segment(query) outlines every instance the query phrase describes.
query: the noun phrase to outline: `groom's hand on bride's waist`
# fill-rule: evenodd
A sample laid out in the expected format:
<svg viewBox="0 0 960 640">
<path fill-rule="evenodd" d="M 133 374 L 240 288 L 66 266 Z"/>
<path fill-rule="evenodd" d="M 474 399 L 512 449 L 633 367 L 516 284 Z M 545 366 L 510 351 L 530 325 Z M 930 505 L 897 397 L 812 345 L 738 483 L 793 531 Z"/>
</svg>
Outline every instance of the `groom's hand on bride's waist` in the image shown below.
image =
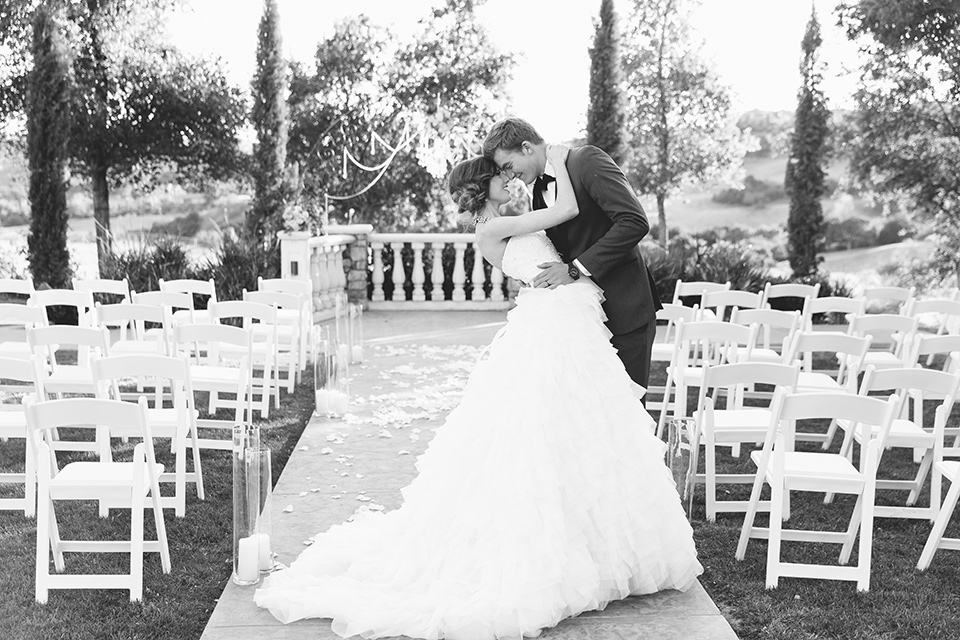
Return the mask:
<svg viewBox="0 0 960 640">
<path fill-rule="evenodd" d="M 553 289 L 558 286 L 574 282 L 574 278 L 569 273 L 569 266 L 561 262 L 549 262 L 540 264 L 537 267 L 543 270 L 535 277 L 533 284 L 534 288 L 546 288 Z"/>
</svg>

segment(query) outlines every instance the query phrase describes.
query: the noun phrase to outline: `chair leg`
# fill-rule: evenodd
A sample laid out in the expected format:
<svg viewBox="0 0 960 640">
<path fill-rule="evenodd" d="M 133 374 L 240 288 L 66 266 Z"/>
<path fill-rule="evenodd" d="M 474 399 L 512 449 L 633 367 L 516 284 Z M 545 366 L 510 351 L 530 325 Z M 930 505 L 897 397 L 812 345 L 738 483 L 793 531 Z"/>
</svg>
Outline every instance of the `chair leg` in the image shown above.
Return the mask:
<svg viewBox="0 0 960 640">
<path fill-rule="evenodd" d="M 829 449 L 831 445 L 837 429 L 838 427 L 836 419 L 832 419 L 827 431 L 824 442 L 821 446 L 821 449 L 825 451 Z"/>
<path fill-rule="evenodd" d="M 49 569 L 51 541 L 50 530 L 50 524 L 52 508 L 49 501 L 49 494 L 42 486 L 38 493 L 41 506 L 38 510 L 37 515 L 36 553 L 35 576 L 35 598 L 38 603 L 45 604 L 48 600 Z"/>
<path fill-rule="evenodd" d="M 944 532 L 951 518 L 960 497 L 960 482 L 953 482 L 940 508 L 917 565 L 918 570 L 923 571 L 929 567 L 943 537 Z"/>
<path fill-rule="evenodd" d="M 56 572 L 63 572 L 65 569 L 65 560 L 62 548 L 54 503 L 48 498 L 47 502 L 49 513 L 48 527 L 49 541 L 52 549 L 54 565 Z"/>
<path fill-rule="evenodd" d="M 131 507 L 131 535 L 130 558 L 130 599 L 132 603 L 142 600 L 143 584 L 144 529 L 144 512 L 143 491 L 135 483 Z"/>
<path fill-rule="evenodd" d="M 769 530 L 766 569 L 766 589 L 778 588 L 783 514 L 783 497 L 786 492 L 784 488 L 782 465 L 775 464 L 771 486 L 771 507 L 769 519 Z"/>
<path fill-rule="evenodd" d="M 202 469 L 200 454 L 200 448 L 195 425 L 191 427 L 193 466 L 195 477 L 195 484 L 197 496 L 201 500 L 205 500 L 205 494 L 203 482 Z"/>
<path fill-rule="evenodd" d="M 154 516 L 157 539 L 159 543 L 162 569 L 163 573 L 168 574 L 171 572 L 171 559 L 169 550 L 167 534 L 165 526 L 165 521 L 159 495 L 159 486 L 157 485 L 151 491 L 151 503 Z"/>
<path fill-rule="evenodd" d="M 185 434 L 179 430 L 172 439 L 176 444 L 175 463 L 175 510 L 175 517 L 184 517 L 185 513 L 186 455 L 186 445 Z"/>
<path fill-rule="evenodd" d="M 662 406 L 658 420 L 658 422 L 656 434 L 657 438 L 662 439 L 665 427 L 666 417 L 668 411 L 670 398 L 670 392 L 673 381 L 672 369 L 668 370 L 668 375 L 663 394 Z"/>
<path fill-rule="evenodd" d="M 861 493 L 856 502 L 849 522 L 845 540 L 841 548 L 841 552 L 839 558 L 839 564 L 844 565 L 848 563 L 852 553 L 853 546 L 860 528 L 863 515 L 863 497 Z"/>
<path fill-rule="evenodd" d="M 25 480 L 24 484 L 25 498 L 25 504 L 24 513 L 25 517 L 32 518 L 36 516 L 37 512 L 37 473 L 35 456 L 31 455 L 28 450 L 25 461 Z"/>
<path fill-rule="evenodd" d="M 933 451 L 927 450 L 924 455 L 914 481 L 913 487 L 906 501 L 906 506 L 913 506 L 918 499 L 924 483 L 932 465 Z M 933 508 L 933 502 L 931 502 L 931 508 Z"/>
<path fill-rule="evenodd" d="M 763 468 L 758 468 L 754 481 L 749 503 L 745 514 L 735 558 L 738 560 L 744 560 L 746 549 L 751 535 L 755 518 L 758 510 L 760 497 L 764 483 Z"/>
<path fill-rule="evenodd" d="M 716 520 L 717 511 L 716 504 L 716 447 L 713 438 L 707 438 L 705 449 L 705 488 L 706 516 L 708 521 L 713 522 Z"/>
</svg>

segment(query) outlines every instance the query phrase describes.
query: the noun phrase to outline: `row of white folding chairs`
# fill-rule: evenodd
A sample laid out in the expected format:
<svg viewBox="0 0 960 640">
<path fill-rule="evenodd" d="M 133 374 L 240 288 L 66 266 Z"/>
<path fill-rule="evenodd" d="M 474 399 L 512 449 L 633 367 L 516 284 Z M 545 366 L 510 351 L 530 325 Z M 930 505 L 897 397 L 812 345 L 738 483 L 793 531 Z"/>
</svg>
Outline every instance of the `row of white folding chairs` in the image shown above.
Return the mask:
<svg viewBox="0 0 960 640">
<path fill-rule="evenodd" d="M 921 518 L 935 522 L 917 566 L 925 570 L 938 548 L 960 549 L 960 540 L 942 538 L 960 495 L 960 447 L 956 436 L 950 446 L 945 425 L 960 386 L 960 372 L 949 373 L 917 367 L 880 370 L 868 366 L 857 393 L 799 390 L 800 364 L 744 362 L 705 367 L 691 441 L 696 444 L 692 463 L 696 472 L 701 443 L 704 447 L 704 473 L 695 473 L 694 480 L 705 485 L 707 519 L 714 520 L 718 512 L 746 512 L 737 557 L 742 560 L 749 537 L 768 538 L 767 585 L 776 587 L 779 576 L 811 577 L 856 580 L 861 591 L 869 587 L 870 539 L 873 517 Z M 790 515 L 790 491 L 826 492 L 825 501 L 831 502 L 834 493 L 855 493 L 859 498 L 845 535 L 809 531 L 785 532 L 781 525 Z M 843 542 L 841 564 L 846 564 L 858 530 L 861 536 L 858 568 L 822 567 L 784 563 L 780 556 L 781 540 Z M 795 421 L 815 418 L 841 424 L 846 436 L 839 453 L 796 451 L 796 443 L 801 440 Z M 880 460 L 885 449 L 900 448 L 912 449 L 923 446 L 924 455 L 915 478 L 907 480 L 877 477 Z M 750 456 L 758 471 L 754 474 L 717 474 L 717 450 L 721 446 L 764 444 Z M 747 407 L 743 401 L 747 390 L 760 383 L 774 385 L 774 399 L 770 407 Z M 753 483 L 750 501 L 718 500 L 717 483 Z M 874 505 L 876 488 L 909 491 L 905 506 Z M 923 424 L 923 401 L 930 397 L 940 398 L 931 430 Z M 769 528 L 759 528 L 753 523 L 758 511 L 771 511 Z M 914 506 L 932 470 L 927 507 Z M 941 505 L 940 485 L 944 477 L 953 484 Z M 848 442 L 860 444 L 859 464 L 854 464 Z M 763 484 L 770 485 L 771 500 L 760 500 Z M 889 394 L 885 399 L 876 397 L 878 391 Z M 913 410 L 908 412 L 909 399 L 913 399 Z M 880 401 L 887 406 L 877 414 Z"/>
<path fill-rule="evenodd" d="M 174 495 L 160 499 L 164 508 L 172 508 L 179 518 L 185 514 L 186 483 L 194 483 L 200 500 L 204 497 L 197 417 L 193 395 L 193 368 L 184 358 L 156 355 L 122 355 L 98 357 L 91 360 L 91 389 L 78 389 L 82 392 L 94 391 L 88 397 L 122 400 L 121 387 L 134 378 L 145 379 L 154 390 L 148 412 L 155 437 L 170 438 L 171 451 L 175 458 L 174 470 L 161 474 L 160 481 L 174 483 Z M 0 378 L 7 380 L 4 390 L 20 396 L 31 396 L 39 401 L 51 399 L 47 386 L 49 379 L 43 358 L 37 354 L 30 360 L 0 357 Z M 112 460 L 111 438 L 138 437 L 137 433 L 116 427 L 110 430 L 99 430 L 92 439 L 63 440 L 54 431 L 46 443 L 52 451 L 92 451 L 103 463 Z M 0 510 L 23 510 L 26 516 L 34 515 L 35 462 L 27 447 L 24 463 L 24 473 L 0 473 L 0 482 L 23 485 L 24 497 L 0 501 Z M 0 404 L 0 434 L 6 440 L 23 440 L 28 436 L 26 412 L 20 402 Z M 107 515 L 111 505 L 102 501 L 101 515 Z M 187 472 L 187 458 L 192 458 L 193 471 Z M 237 413 L 234 420 L 243 419 Z M 161 393 L 166 388 L 170 393 Z"/>
<path fill-rule="evenodd" d="M 189 323 L 174 326 L 171 356 L 182 359 L 190 366 L 193 391 L 208 393 L 207 413 L 212 417 L 221 407 L 242 412 L 245 419 L 252 420 L 252 411 L 257 410 L 265 417 L 270 398 L 268 381 L 272 379 L 268 365 L 265 376 L 257 379 L 253 374 L 253 363 L 259 359 L 270 361 L 269 351 L 259 353 L 254 349 L 255 337 L 253 330 L 219 323 Z M 45 357 L 42 372 L 45 392 L 53 396 L 67 393 L 95 395 L 97 391 L 91 366 L 92 360 L 113 355 L 115 351 L 105 327 L 81 327 L 67 324 L 27 329 L 27 340 L 33 354 Z M 201 439 L 201 447 L 228 450 L 231 445 L 228 437 Z M 198 421 L 200 426 L 231 430 L 232 421 L 210 417 Z M 77 350 L 76 364 L 59 362 L 53 348 Z M 160 354 L 117 350 L 116 354 L 140 357 Z M 138 391 L 143 389 L 143 376 L 138 376 Z M 226 301 L 217 305 L 228 305 L 235 301 Z M 254 399 L 255 393 L 260 395 L 259 402 Z"/>
</svg>

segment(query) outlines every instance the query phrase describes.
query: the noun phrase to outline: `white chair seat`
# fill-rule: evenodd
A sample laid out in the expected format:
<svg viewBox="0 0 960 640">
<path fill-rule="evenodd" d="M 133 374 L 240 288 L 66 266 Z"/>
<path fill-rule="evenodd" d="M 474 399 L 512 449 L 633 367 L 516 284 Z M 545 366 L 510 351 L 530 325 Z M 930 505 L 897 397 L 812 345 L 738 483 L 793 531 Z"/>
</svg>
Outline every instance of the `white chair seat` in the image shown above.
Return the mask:
<svg viewBox="0 0 960 640">
<path fill-rule="evenodd" d="M 892 423 L 888 434 L 887 447 L 913 447 L 932 448 L 934 444 L 934 434 L 921 428 L 911 420 L 903 419 L 895 419 Z M 863 442 L 862 430 L 864 425 L 860 424 L 854 436 L 858 442 Z M 838 420 L 838 426 L 848 431 L 852 425 L 847 420 Z M 879 433 L 879 428 L 875 425 L 871 428 L 873 437 Z"/>
<path fill-rule="evenodd" d="M 801 489 L 809 487 L 812 491 L 828 482 L 835 492 L 838 483 L 848 484 L 851 491 L 859 492 L 864 482 L 863 476 L 849 460 L 838 455 L 813 452 L 785 452 L 784 457 L 784 474 L 785 484 L 788 489 Z M 751 458 L 755 464 L 759 465 L 763 450 L 751 451 Z M 772 478 L 773 471 L 772 467 L 768 467 L 766 474 L 768 481 Z"/>
<path fill-rule="evenodd" d="M 951 483 L 956 483 L 960 474 L 960 460 L 949 459 L 951 460 L 943 460 L 935 463 L 936 467 L 944 477 L 950 480 Z"/>
<path fill-rule="evenodd" d="M 651 360 L 656 361 L 672 361 L 675 346 L 671 343 L 654 343 L 652 347 Z"/>
<path fill-rule="evenodd" d="M 757 408 L 759 409 L 746 409 L 716 410 L 713 415 L 713 427 L 715 431 L 715 439 L 722 442 L 724 435 L 732 436 L 736 434 L 736 442 L 742 441 L 739 436 L 745 433 L 749 434 L 754 433 L 758 434 L 758 441 L 762 440 L 768 428 L 771 418 L 771 412 L 767 409 Z"/>
<path fill-rule="evenodd" d="M 797 387 L 797 392 L 814 391 L 820 392 L 825 391 L 834 391 L 843 392 L 847 390 L 829 375 L 824 373 L 808 372 L 800 371 Z"/>
<path fill-rule="evenodd" d="M 49 391 L 55 391 L 57 387 L 68 385 L 81 385 L 93 387 L 93 379 L 91 370 L 84 367 L 80 367 L 59 365 L 56 371 L 49 374 L 45 382 L 45 385 Z"/>
<path fill-rule="evenodd" d="M 130 462 L 81 462 L 68 463 L 50 482 L 51 496 L 56 497 L 69 497 L 75 499 L 89 491 L 103 488 L 118 487 L 129 488 L 132 484 L 135 465 Z M 148 470 L 144 464 L 142 482 L 145 492 L 149 491 L 150 483 Z M 164 466 L 158 463 L 155 468 L 158 474 L 163 473 Z M 93 497 L 99 497 L 99 492 L 94 492 Z"/>
<path fill-rule="evenodd" d="M 26 421 L 25 413 L 21 410 L 5 411 L 0 411 L 0 437 L 24 437 Z"/>
<path fill-rule="evenodd" d="M 156 340 L 122 340 L 112 344 L 110 349 L 111 355 L 150 354 L 162 354 L 163 350 L 162 343 Z"/>
<path fill-rule="evenodd" d="M 32 351 L 26 342 L 19 342 L 9 341 L 7 342 L 0 343 L 0 357 L 5 357 L 29 360 L 32 356 Z"/>
<path fill-rule="evenodd" d="M 179 425 L 179 416 L 178 409 L 174 408 L 148 408 L 147 413 L 154 430 L 158 436 L 164 437 L 170 428 L 177 428 Z M 199 418 L 199 411 L 193 409 L 194 419 Z"/>
<path fill-rule="evenodd" d="M 191 365 L 190 369 L 192 378 L 195 384 L 203 383 L 206 384 L 214 384 L 219 383 L 236 385 L 241 377 L 241 373 L 238 368 L 200 365 Z"/>
</svg>

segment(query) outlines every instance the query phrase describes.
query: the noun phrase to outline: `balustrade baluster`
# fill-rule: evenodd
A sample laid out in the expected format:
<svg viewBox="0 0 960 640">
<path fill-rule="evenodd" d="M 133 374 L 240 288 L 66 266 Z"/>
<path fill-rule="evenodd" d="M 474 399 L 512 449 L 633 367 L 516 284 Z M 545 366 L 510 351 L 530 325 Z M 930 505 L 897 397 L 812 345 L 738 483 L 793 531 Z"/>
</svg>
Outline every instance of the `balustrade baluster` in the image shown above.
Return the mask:
<svg viewBox="0 0 960 640">
<path fill-rule="evenodd" d="M 415 301 L 426 301 L 424 286 L 425 278 L 422 254 L 426 244 L 422 242 L 415 242 L 411 244 L 413 252 L 413 267 L 411 277 L 413 288 L 412 299 Z"/>
<path fill-rule="evenodd" d="M 384 301 L 385 297 L 383 288 L 384 278 L 382 255 L 384 244 L 383 242 L 372 242 L 371 245 L 373 253 L 373 270 L 372 277 L 373 289 L 371 299 L 373 301 Z"/>
<path fill-rule="evenodd" d="M 323 281 L 322 283 L 323 265 L 321 258 L 322 247 L 314 246 L 310 248 L 310 274 L 312 285 L 313 308 L 315 312 L 323 309 L 322 295 Z"/>
<path fill-rule="evenodd" d="M 406 301 L 406 296 L 404 288 L 405 280 L 405 274 L 402 261 L 402 253 L 404 246 L 404 242 L 390 243 L 393 250 L 393 262 L 392 281 L 394 285 L 392 301 Z"/>
<path fill-rule="evenodd" d="M 334 293 L 345 293 L 347 280 L 344 268 L 344 261 L 343 256 L 346 245 L 342 244 L 338 244 L 333 248 L 334 262 L 334 278 L 332 278 Z"/>
<path fill-rule="evenodd" d="M 466 301 L 466 296 L 464 287 L 465 279 L 464 255 L 467 244 L 464 242 L 454 242 L 455 253 L 455 257 L 453 273 L 453 301 Z"/>
<path fill-rule="evenodd" d="M 472 281 L 472 288 L 471 299 L 474 301 L 482 301 L 486 298 L 484 290 L 485 277 L 484 270 L 484 261 L 475 241 L 472 246 L 474 251 L 474 259 L 471 277 Z"/>
<path fill-rule="evenodd" d="M 490 297 L 491 301 L 501 301 L 507 298 L 503 295 L 503 284 L 504 276 L 501 270 L 495 267 L 492 267 L 491 272 L 491 295 Z"/>
<path fill-rule="evenodd" d="M 320 252 L 319 258 L 320 270 L 320 300 L 322 309 L 327 309 L 332 306 L 331 289 L 331 271 L 329 259 L 329 246 L 324 245 L 318 248 Z"/>
<path fill-rule="evenodd" d="M 443 258 L 443 251 L 446 243 L 436 241 L 431 243 L 431 247 L 433 254 L 433 259 L 431 277 L 432 286 L 431 301 L 443 301 L 445 298 L 443 288 L 444 281 Z"/>
</svg>

